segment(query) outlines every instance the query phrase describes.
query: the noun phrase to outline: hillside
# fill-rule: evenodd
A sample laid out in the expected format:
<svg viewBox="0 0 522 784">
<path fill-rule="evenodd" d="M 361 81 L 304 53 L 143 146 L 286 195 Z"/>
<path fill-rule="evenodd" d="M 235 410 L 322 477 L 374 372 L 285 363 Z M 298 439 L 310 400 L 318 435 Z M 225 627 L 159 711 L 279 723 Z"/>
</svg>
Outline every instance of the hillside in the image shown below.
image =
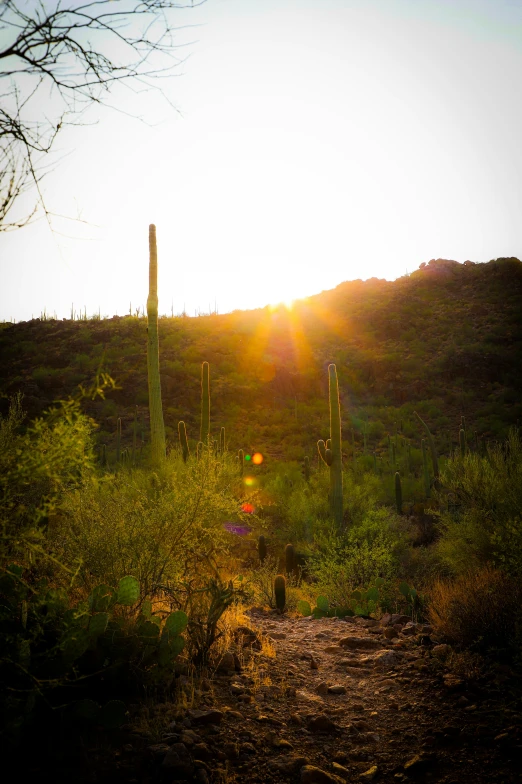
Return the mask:
<svg viewBox="0 0 522 784">
<path fill-rule="evenodd" d="M 368 452 L 385 452 L 388 434 L 398 430 L 415 444 L 421 436 L 412 416 L 416 409 L 429 424 L 443 453 L 457 442 L 461 414 L 465 416 L 470 431 L 485 439 L 500 438 L 522 415 L 522 263 L 516 258 L 503 258 L 480 264 L 433 260 L 410 275 L 391 282 L 376 279 L 348 282 L 296 303 L 291 311 L 281 307 L 194 317 L 161 318 L 159 325 L 163 401 L 168 440 L 176 445 L 178 420 L 185 420 L 192 448 L 199 437 L 201 361 L 208 360 L 211 372 L 211 416 L 214 435 L 224 424 L 231 449 L 245 447 L 279 459 L 301 460 L 306 453 L 315 458 L 317 438 L 325 437 L 328 427 L 327 364 L 335 361 L 340 381 L 344 450 L 350 454 L 354 437 L 356 451 L 362 451 L 364 429 L 367 433 Z M 1 406 L 5 412 L 9 396 L 21 390 L 29 417 L 37 416 L 53 401 L 71 394 L 80 383 L 89 384 L 100 367 L 111 374 L 119 387 L 103 401 L 88 403 L 86 408 L 99 425 L 97 441 L 114 451 L 118 416 L 122 418 L 124 444 L 131 445 L 135 405 L 140 414 L 140 430 L 147 441 L 146 318 L 116 317 L 109 319 L 65 320 L 41 319 L 0 326 Z"/>
</svg>

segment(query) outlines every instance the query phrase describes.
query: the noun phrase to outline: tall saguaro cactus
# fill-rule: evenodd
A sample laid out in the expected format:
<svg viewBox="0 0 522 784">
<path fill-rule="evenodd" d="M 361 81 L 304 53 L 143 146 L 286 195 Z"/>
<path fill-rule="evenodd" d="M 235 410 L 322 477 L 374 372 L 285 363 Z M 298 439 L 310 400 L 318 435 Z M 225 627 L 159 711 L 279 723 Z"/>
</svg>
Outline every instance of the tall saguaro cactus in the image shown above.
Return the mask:
<svg viewBox="0 0 522 784">
<path fill-rule="evenodd" d="M 164 460 L 166 453 L 166 444 L 162 405 L 159 360 L 158 313 L 157 278 L 157 258 L 156 227 L 152 223 L 149 227 L 149 293 L 147 301 L 147 315 L 148 319 L 147 340 L 148 384 L 151 440 L 151 453 L 153 464 L 158 465 Z"/>
<path fill-rule="evenodd" d="M 210 404 L 209 381 L 209 363 L 205 361 L 202 364 L 201 389 L 202 394 L 201 401 L 201 422 L 200 441 L 207 445 L 210 433 Z"/>
<path fill-rule="evenodd" d="M 415 415 L 426 431 L 431 453 L 433 469 L 435 480 L 439 480 L 439 472 L 438 459 L 435 445 L 433 437 L 430 430 L 428 426 L 414 410 Z"/>
<path fill-rule="evenodd" d="M 336 368 L 335 364 L 328 365 L 329 381 L 330 430 L 330 437 L 326 443 L 322 440 L 317 441 L 319 453 L 324 462 L 330 467 L 330 506 L 333 518 L 338 530 L 342 530 L 343 522 L 343 492 L 341 438 L 341 422 L 338 383 Z"/>
<path fill-rule="evenodd" d="M 179 439 L 182 455 L 184 462 L 188 462 L 187 461 L 190 455 L 190 452 L 189 448 L 185 422 L 180 420 L 178 423 L 178 429 Z"/>
</svg>

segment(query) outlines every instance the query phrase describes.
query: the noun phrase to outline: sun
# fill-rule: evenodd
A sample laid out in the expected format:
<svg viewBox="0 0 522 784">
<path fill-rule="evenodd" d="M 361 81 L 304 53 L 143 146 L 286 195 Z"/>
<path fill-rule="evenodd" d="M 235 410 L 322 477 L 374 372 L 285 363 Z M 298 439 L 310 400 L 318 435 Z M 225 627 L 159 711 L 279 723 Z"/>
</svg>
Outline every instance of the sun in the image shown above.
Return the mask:
<svg viewBox="0 0 522 784">
<path fill-rule="evenodd" d="M 280 300 L 276 303 L 271 303 L 269 306 L 271 311 L 276 311 L 283 307 L 288 311 L 292 311 L 294 305 L 296 300 L 289 298 L 284 299 Z"/>
</svg>

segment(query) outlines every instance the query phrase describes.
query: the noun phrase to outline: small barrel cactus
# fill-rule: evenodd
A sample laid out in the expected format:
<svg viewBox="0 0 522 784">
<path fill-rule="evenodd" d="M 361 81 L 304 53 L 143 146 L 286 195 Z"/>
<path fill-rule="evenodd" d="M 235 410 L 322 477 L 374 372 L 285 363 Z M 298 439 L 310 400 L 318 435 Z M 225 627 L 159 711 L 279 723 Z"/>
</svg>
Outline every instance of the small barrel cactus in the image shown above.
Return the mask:
<svg viewBox="0 0 522 784">
<path fill-rule="evenodd" d="M 286 581 L 284 575 L 277 575 L 274 580 L 274 591 L 276 607 L 280 612 L 284 611 L 286 604 Z"/>
</svg>

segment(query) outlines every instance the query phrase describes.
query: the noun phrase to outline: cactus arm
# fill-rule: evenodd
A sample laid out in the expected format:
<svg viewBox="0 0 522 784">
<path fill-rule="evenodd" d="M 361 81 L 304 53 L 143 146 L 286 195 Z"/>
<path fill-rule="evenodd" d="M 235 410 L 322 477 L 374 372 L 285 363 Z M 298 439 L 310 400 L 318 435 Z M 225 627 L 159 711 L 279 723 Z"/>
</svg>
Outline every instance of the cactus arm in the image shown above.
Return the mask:
<svg viewBox="0 0 522 784">
<path fill-rule="evenodd" d="M 432 459 L 433 469 L 435 479 L 439 479 L 439 472 L 438 459 L 433 437 L 427 425 L 415 411 L 414 414 L 425 429 L 428 437 L 428 441 L 430 446 L 431 455 Z"/>
<path fill-rule="evenodd" d="M 158 465 L 164 460 L 166 453 L 166 444 L 162 405 L 159 360 L 158 313 L 157 274 L 157 258 L 156 227 L 152 223 L 149 227 L 149 293 L 147 301 L 147 315 L 148 321 L 147 342 L 148 384 L 151 439 L 151 455 L 153 464 Z"/>
<path fill-rule="evenodd" d="M 319 454 L 321 458 L 325 463 L 326 465 L 326 451 L 325 444 L 324 440 L 320 439 L 317 443 Z"/>
</svg>

